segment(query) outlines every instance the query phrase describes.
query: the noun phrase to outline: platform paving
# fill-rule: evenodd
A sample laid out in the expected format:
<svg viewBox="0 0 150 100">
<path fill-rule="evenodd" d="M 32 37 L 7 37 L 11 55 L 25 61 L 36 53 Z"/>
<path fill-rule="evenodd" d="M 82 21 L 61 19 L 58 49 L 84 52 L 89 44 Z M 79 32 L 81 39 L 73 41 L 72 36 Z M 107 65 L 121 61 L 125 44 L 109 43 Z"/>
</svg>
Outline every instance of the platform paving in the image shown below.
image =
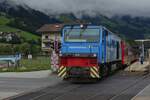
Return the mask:
<svg viewBox="0 0 150 100">
<path fill-rule="evenodd" d="M 132 71 L 137 72 L 135 71 L 139 72 L 142 72 L 149 71 L 149 62 L 145 61 L 142 65 L 141 63 L 137 61 L 137 62 L 134 63 L 129 66 L 124 70 L 127 71 Z"/>
<path fill-rule="evenodd" d="M 133 96 L 132 100 L 150 100 L 150 85 L 149 85 L 145 88 L 134 97 Z"/>
</svg>

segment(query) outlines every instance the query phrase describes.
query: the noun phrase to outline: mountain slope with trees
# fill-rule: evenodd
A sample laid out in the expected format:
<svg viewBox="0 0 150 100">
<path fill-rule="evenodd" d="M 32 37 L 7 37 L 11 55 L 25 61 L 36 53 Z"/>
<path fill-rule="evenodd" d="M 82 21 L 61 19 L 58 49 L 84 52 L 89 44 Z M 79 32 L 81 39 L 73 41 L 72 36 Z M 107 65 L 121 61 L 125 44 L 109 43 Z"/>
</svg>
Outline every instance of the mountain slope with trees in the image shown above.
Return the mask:
<svg viewBox="0 0 150 100">
<path fill-rule="evenodd" d="M 67 14 L 61 14 L 56 16 L 52 15 L 48 15 L 42 12 L 35 10 L 31 8 L 26 5 L 19 5 L 15 6 L 15 7 L 10 5 L 9 0 L 3 0 L 6 2 L 1 2 L 0 5 L 0 11 L 1 13 L 6 15 L 10 20 L 8 21 L 6 21 L 6 19 L 0 16 L 1 19 L 3 19 L 3 22 L 0 21 L 0 23 L 4 23 L 8 25 L 7 26 L 20 29 L 35 34 L 35 31 L 44 24 L 61 23 L 73 23 L 78 21 L 83 22 L 95 24 L 99 24 L 104 26 L 108 28 L 112 31 L 116 33 L 124 38 L 131 39 L 145 38 L 149 38 L 150 36 L 150 18 L 138 17 L 132 17 L 128 15 L 124 16 L 114 16 L 110 18 L 102 15 L 101 14 L 97 14 L 97 15 L 93 17 L 93 16 L 91 17 L 87 15 L 83 15 L 81 18 L 77 18 L 76 16 L 71 13 Z"/>
</svg>

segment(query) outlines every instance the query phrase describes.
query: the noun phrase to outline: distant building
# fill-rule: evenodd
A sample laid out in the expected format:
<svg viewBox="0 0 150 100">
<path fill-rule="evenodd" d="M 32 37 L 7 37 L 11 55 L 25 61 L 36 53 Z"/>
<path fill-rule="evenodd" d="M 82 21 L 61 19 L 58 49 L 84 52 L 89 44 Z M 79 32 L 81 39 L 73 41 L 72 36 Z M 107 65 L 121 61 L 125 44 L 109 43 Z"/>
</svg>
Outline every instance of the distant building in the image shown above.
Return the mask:
<svg viewBox="0 0 150 100">
<path fill-rule="evenodd" d="M 52 49 L 54 49 L 54 42 L 57 38 L 57 42 L 58 40 L 60 43 L 61 34 L 61 30 L 63 26 L 63 24 L 47 24 L 43 25 L 39 30 L 38 28 L 37 32 L 42 34 L 42 38 L 40 39 L 42 39 L 41 48 L 43 52 L 47 53 L 51 52 Z"/>
<path fill-rule="evenodd" d="M 12 32 L 0 32 L 0 41 L 3 42 L 9 42 L 13 40 L 13 38 L 18 37 L 20 37 L 16 34 L 18 33 Z"/>
</svg>

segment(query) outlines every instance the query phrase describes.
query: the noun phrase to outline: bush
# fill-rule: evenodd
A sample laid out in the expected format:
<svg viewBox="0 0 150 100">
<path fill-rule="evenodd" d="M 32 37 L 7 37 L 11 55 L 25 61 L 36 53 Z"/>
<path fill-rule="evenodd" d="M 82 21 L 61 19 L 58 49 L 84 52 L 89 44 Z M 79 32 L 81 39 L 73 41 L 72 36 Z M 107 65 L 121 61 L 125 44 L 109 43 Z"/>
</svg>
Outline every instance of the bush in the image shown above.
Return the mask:
<svg viewBox="0 0 150 100">
<path fill-rule="evenodd" d="M 0 72 L 27 72 L 34 71 L 47 70 L 51 70 L 50 57 L 37 57 L 35 60 L 35 58 L 31 60 L 32 59 L 21 59 L 20 64 L 20 66 L 18 67 L 14 67 L 4 68 L 0 68 Z"/>
<path fill-rule="evenodd" d="M 30 54 L 34 55 L 38 55 L 39 54 L 41 49 L 40 50 L 40 46 L 35 44 L 24 43 L 22 44 L 16 44 L 18 45 L 13 44 L 9 45 L 11 44 L 7 45 L 6 44 L 4 45 L 0 45 L 0 53 L 1 55 L 4 54 L 2 55 L 7 54 L 16 54 L 14 53 L 18 52 L 26 56 L 30 53 Z"/>
<path fill-rule="evenodd" d="M 3 46 L 5 45 L 0 45 L 1 49 L 0 47 L 0 54 L 12 54 L 12 52 L 13 50 L 11 45 L 7 45 Z"/>
</svg>

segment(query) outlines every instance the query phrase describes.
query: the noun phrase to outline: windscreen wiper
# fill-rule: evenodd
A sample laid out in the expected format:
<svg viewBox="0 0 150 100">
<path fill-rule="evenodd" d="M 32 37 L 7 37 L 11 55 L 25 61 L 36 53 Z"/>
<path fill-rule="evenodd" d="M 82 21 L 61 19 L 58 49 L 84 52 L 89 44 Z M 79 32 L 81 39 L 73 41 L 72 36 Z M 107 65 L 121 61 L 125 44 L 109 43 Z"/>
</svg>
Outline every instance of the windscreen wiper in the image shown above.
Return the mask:
<svg viewBox="0 0 150 100">
<path fill-rule="evenodd" d="M 72 25 L 69 31 L 69 32 L 66 33 L 67 37 L 69 34 L 72 30 L 74 26 Z"/>
<path fill-rule="evenodd" d="M 87 28 L 83 28 L 85 29 L 81 29 L 80 33 L 80 37 L 81 37 L 83 33 L 84 33 Z"/>
</svg>

